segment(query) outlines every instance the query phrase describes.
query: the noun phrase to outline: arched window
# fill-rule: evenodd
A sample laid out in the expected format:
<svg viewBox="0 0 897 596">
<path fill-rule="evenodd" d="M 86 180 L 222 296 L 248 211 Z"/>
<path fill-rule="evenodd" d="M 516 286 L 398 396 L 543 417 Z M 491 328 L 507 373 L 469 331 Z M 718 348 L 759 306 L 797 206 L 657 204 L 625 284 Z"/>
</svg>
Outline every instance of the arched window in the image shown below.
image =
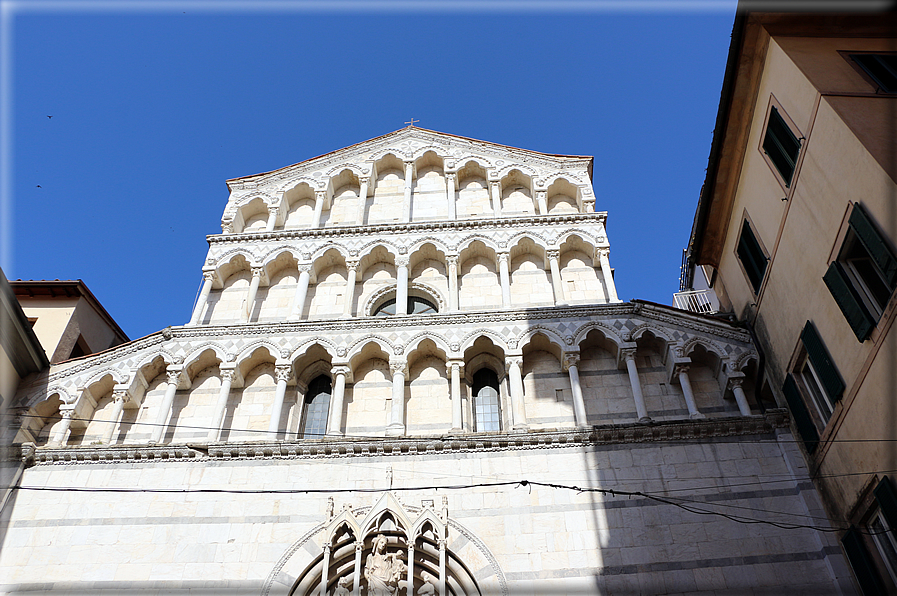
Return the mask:
<svg viewBox="0 0 897 596">
<path fill-rule="evenodd" d="M 499 382 L 495 372 L 487 368 L 483 368 L 473 374 L 473 388 L 474 428 L 475 432 L 494 431 L 500 430 Z"/>
<path fill-rule="evenodd" d="M 304 402 L 305 405 L 300 426 L 299 438 L 319 438 L 325 436 L 331 393 L 331 379 L 323 374 L 310 381 Z"/>
<path fill-rule="evenodd" d="M 416 296 L 408 296 L 407 313 L 415 315 L 420 314 L 436 313 L 438 310 L 437 306 L 427 299 Z M 392 316 L 396 314 L 396 299 L 393 297 L 380 304 L 373 312 L 373 316 Z"/>
</svg>

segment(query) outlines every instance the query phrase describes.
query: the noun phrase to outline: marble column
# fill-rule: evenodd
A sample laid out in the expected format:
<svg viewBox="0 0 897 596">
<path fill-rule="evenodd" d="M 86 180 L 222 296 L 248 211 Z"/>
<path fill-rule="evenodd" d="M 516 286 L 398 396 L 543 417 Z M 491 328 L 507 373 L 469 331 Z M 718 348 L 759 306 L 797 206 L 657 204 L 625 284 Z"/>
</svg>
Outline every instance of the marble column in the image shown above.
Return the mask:
<svg viewBox="0 0 897 596">
<path fill-rule="evenodd" d="M 497 218 L 501 217 L 501 185 L 500 181 L 491 181 L 490 184 L 491 195 L 494 217 Z"/>
<path fill-rule="evenodd" d="M 573 353 L 566 353 L 564 356 L 564 368 L 568 371 L 573 397 L 573 404 L 575 423 L 577 427 L 588 427 L 587 415 L 577 366 L 580 358 L 579 354 Z"/>
<path fill-rule="evenodd" d="M 510 256 L 509 253 L 498 253 L 500 282 L 502 299 L 502 306 L 508 309 L 511 305 L 510 278 L 509 265 Z"/>
<path fill-rule="evenodd" d="M 390 417 L 390 422 L 385 432 L 389 436 L 400 436 L 405 434 L 404 414 L 405 402 L 405 370 L 407 363 L 403 360 L 395 360 L 390 362 L 390 367 L 392 375 L 392 403 Z"/>
<path fill-rule="evenodd" d="M 438 539 L 439 557 L 439 596 L 447 596 L 446 587 L 446 540 L 443 538 Z"/>
<path fill-rule="evenodd" d="M 618 302 L 619 300 L 616 291 L 612 273 L 609 261 L 609 248 L 602 248 L 597 250 L 601 269 L 608 296 L 607 295 L 608 302 Z"/>
<path fill-rule="evenodd" d="M 462 417 L 461 388 L 460 377 L 463 361 L 459 360 L 449 360 L 448 366 L 450 377 L 451 403 L 452 409 L 452 431 L 462 431 Z"/>
<path fill-rule="evenodd" d="M 403 204 L 402 221 L 407 223 L 411 221 L 412 197 L 412 184 L 414 165 L 414 161 L 405 161 L 405 174 L 404 197 Z"/>
<path fill-rule="evenodd" d="M 343 318 L 351 318 L 353 311 L 354 296 L 357 274 L 358 260 L 350 260 L 346 262 L 347 272 L 347 280 L 345 292 L 345 298 Z"/>
<path fill-rule="evenodd" d="M 57 424 L 49 444 L 51 446 L 64 446 L 67 441 L 67 435 L 70 429 L 71 421 L 74 411 L 73 409 L 67 409 L 65 410 L 60 410 L 59 414 L 61 418 L 60 422 Z"/>
<path fill-rule="evenodd" d="M 319 590 L 320 596 L 330 596 L 327 588 L 329 580 L 329 572 L 331 549 L 331 544 L 325 544 L 323 549 L 322 573 L 320 586 Z"/>
<path fill-rule="evenodd" d="M 552 282 L 552 286 L 555 299 L 555 305 L 560 305 L 566 303 L 566 299 L 561 275 L 559 265 L 559 249 L 551 249 L 547 251 Z"/>
<path fill-rule="evenodd" d="M 455 187 L 456 174 L 452 173 L 446 172 L 445 176 L 446 180 L 446 195 L 448 210 L 448 219 L 452 221 L 456 220 L 456 210 Z"/>
<path fill-rule="evenodd" d="M 301 320 L 305 305 L 310 278 L 310 273 L 313 266 L 311 263 L 302 263 L 298 265 L 299 275 L 295 292 L 290 310 L 289 319 L 294 320 Z"/>
<path fill-rule="evenodd" d="M 267 436 L 267 440 L 272 441 L 276 441 L 280 425 L 281 416 L 287 385 L 292 373 L 292 366 L 288 363 L 280 363 L 275 366 L 275 374 L 277 382 L 276 386 L 274 402 L 272 407 L 271 414 Z"/>
<path fill-rule="evenodd" d="M 547 195 L 547 191 L 536 191 L 537 202 L 538 206 L 540 215 L 548 215 Z"/>
<path fill-rule="evenodd" d="M 112 437 L 120 419 L 126 402 L 128 398 L 128 393 L 124 390 L 115 390 L 112 395 L 113 403 L 113 407 L 101 440 L 102 444 L 107 445 L 112 442 Z"/>
<path fill-rule="evenodd" d="M 169 367 L 166 372 L 167 376 L 167 382 L 166 391 L 156 419 L 156 423 L 152 430 L 151 438 L 149 442 L 152 444 L 160 442 L 167 427 L 167 423 L 170 415 L 174 399 L 181 376 L 182 372 L 181 368 L 173 369 Z"/>
<path fill-rule="evenodd" d="M 750 407 L 743 389 L 743 378 L 730 378 L 728 383 L 731 388 L 740 412 L 741 416 L 751 416 L 752 414 Z"/>
<path fill-rule="evenodd" d="M 690 418 L 695 419 L 701 419 L 706 417 L 703 414 L 699 412 L 695 401 L 693 392 L 688 375 L 688 366 L 679 366 L 676 371 L 689 414 Z"/>
<path fill-rule="evenodd" d="M 269 215 L 266 224 L 265 232 L 269 232 L 274 230 L 279 210 L 278 207 L 269 207 Z"/>
<path fill-rule="evenodd" d="M 219 367 L 219 374 L 221 383 L 207 438 L 207 441 L 211 443 L 219 440 L 221 428 L 227 405 L 233 380 L 236 375 L 236 365 L 232 363 L 227 365 L 222 363 Z"/>
<path fill-rule="evenodd" d="M 355 556 L 353 576 L 353 596 L 360 596 L 361 590 L 360 582 L 361 578 L 362 557 L 364 545 L 363 541 L 357 540 L 355 543 Z"/>
<path fill-rule="evenodd" d="M 315 202 L 313 215 L 311 225 L 311 229 L 316 229 L 321 227 L 321 220 L 323 207 L 326 196 L 326 191 L 320 190 L 315 192 Z"/>
<path fill-rule="evenodd" d="M 203 285 L 199 297 L 195 306 L 188 326 L 194 326 L 198 324 L 208 300 L 208 297 L 212 288 L 215 276 L 215 271 L 207 271 L 203 273 Z"/>
<path fill-rule="evenodd" d="M 459 310 L 459 297 L 458 274 L 458 256 L 447 256 L 446 260 L 448 267 L 449 302 L 449 312 L 455 312 Z"/>
<path fill-rule="evenodd" d="M 368 179 L 360 179 L 359 201 L 358 210 L 356 216 L 356 224 L 360 226 L 364 226 L 364 219 L 369 182 Z"/>
<path fill-rule="evenodd" d="M 251 267 L 252 278 L 249 286 L 247 292 L 244 308 L 241 314 L 241 321 L 244 323 L 249 323 L 254 306 L 257 293 L 264 270 L 262 267 Z"/>
<path fill-rule="evenodd" d="M 409 596 L 413 596 L 414 574 L 414 557 L 415 547 L 412 540 L 409 540 L 407 547 L 407 579 L 406 594 Z"/>
<path fill-rule="evenodd" d="M 345 365 L 337 365 L 332 367 L 331 374 L 333 381 L 332 396 L 327 423 L 326 435 L 343 435 L 342 426 L 343 422 L 342 417 L 346 383 L 346 378 L 350 371 L 349 367 Z"/>
<path fill-rule="evenodd" d="M 526 429 L 527 425 L 524 402 L 524 395 L 521 368 L 523 356 L 506 357 L 506 365 L 508 372 L 514 423 L 514 429 Z"/>
<path fill-rule="evenodd" d="M 397 271 L 396 272 L 397 278 L 396 301 L 396 315 L 404 315 L 408 314 L 407 310 L 408 304 L 408 268 L 409 260 L 407 256 L 396 258 Z"/>
<path fill-rule="evenodd" d="M 638 422 L 645 423 L 651 421 L 647 414 L 645 403 L 639 378 L 635 360 L 636 352 L 635 348 L 623 349 L 623 356 L 627 369 L 637 413 Z"/>
</svg>

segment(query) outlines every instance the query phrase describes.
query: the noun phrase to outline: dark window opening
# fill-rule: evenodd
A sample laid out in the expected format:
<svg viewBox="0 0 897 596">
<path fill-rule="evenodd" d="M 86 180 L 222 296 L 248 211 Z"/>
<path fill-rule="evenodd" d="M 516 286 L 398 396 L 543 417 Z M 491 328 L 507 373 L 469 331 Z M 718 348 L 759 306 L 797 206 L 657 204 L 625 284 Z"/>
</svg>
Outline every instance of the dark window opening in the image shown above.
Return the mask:
<svg viewBox="0 0 897 596">
<path fill-rule="evenodd" d="M 865 341 L 879 321 L 897 286 L 897 257 L 861 205 L 855 203 L 848 222 L 849 227 L 837 259 L 831 263 L 823 279 L 859 341 Z"/>
<path fill-rule="evenodd" d="M 850 54 L 850 58 L 878 85 L 880 91 L 884 93 L 897 93 L 897 54 Z"/>
<path fill-rule="evenodd" d="M 300 426 L 299 438 L 319 438 L 325 436 L 331 393 L 331 379 L 323 374 L 310 381 L 304 402 L 305 405 Z"/>
<path fill-rule="evenodd" d="M 437 313 L 438 309 L 437 306 L 427 299 L 416 296 L 409 296 L 407 304 L 407 313 L 411 315 Z M 396 298 L 391 298 L 383 303 L 375 309 L 373 316 L 392 316 L 396 314 Z"/>
<path fill-rule="evenodd" d="M 83 337 L 80 334 L 74 345 L 68 358 L 71 359 L 91 354 L 92 352 Z"/>
<path fill-rule="evenodd" d="M 790 187 L 800 147 L 800 142 L 778 111 L 776 107 L 772 107 L 770 113 L 766 132 L 763 143 L 763 149 L 783 179 L 786 187 Z"/>
<path fill-rule="evenodd" d="M 754 234 L 747 220 L 743 222 L 742 232 L 738 242 L 737 254 L 742 264 L 755 294 L 758 294 L 761 286 L 767 265 L 768 260 Z"/>
<path fill-rule="evenodd" d="M 474 406 L 474 430 L 477 432 L 496 431 L 500 430 L 499 380 L 495 372 L 487 368 L 483 368 L 473 374 L 473 385 L 472 389 Z"/>
</svg>

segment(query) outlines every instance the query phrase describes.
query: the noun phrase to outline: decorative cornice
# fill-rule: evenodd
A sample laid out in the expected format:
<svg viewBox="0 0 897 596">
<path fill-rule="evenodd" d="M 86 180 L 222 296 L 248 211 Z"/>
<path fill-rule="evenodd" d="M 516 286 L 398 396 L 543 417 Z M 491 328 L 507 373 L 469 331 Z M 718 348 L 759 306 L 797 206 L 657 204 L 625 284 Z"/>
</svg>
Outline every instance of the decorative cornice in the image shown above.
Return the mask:
<svg viewBox="0 0 897 596">
<path fill-rule="evenodd" d="M 207 241 L 211 244 L 243 243 L 252 240 L 268 240 L 281 241 L 289 239 L 308 240 L 317 240 L 345 236 L 372 236 L 383 237 L 400 233 L 411 233 L 449 231 L 459 231 L 488 228 L 530 228 L 537 226 L 572 225 L 578 223 L 605 223 L 608 212 L 595 212 L 563 215 L 542 215 L 518 217 L 485 218 L 453 221 L 447 220 L 419 222 L 338 226 L 328 228 L 298 229 L 207 235 Z"/>
<path fill-rule="evenodd" d="M 149 463 L 153 462 L 267 459 L 311 459 L 406 455 L 564 448 L 597 445 L 666 442 L 675 442 L 722 437 L 746 436 L 772 433 L 777 428 L 788 428 L 789 417 L 786 409 L 771 409 L 762 416 L 714 418 L 662 422 L 647 425 L 637 424 L 596 426 L 588 429 L 550 430 L 520 433 L 477 433 L 427 438 L 403 437 L 375 437 L 360 439 L 313 439 L 266 442 L 195 443 L 176 445 L 119 445 L 57 448 L 45 447 L 34 449 L 33 457 L 28 460 L 30 465 L 110 463 Z"/>
</svg>

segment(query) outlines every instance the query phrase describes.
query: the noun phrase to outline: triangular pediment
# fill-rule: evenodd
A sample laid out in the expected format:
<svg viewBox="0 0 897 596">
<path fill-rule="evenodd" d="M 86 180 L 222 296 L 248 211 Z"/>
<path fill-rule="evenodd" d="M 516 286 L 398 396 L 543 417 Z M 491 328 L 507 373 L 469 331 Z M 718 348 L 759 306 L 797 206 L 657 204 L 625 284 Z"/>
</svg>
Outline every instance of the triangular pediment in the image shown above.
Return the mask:
<svg viewBox="0 0 897 596">
<path fill-rule="evenodd" d="M 347 166 L 353 166 L 362 174 L 370 173 L 375 162 L 390 153 L 402 161 L 415 161 L 431 150 L 450 167 L 469 158 L 477 158 L 489 170 L 500 171 L 515 163 L 535 172 L 545 169 L 575 169 L 586 170 L 591 174 L 592 156 L 554 155 L 429 130 L 417 127 L 409 126 L 399 130 L 273 171 L 227 180 L 230 191 L 251 190 L 274 192 L 282 189 L 284 181 L 300 179 L 323 186 L 334 173 Z"/>
</svg>

